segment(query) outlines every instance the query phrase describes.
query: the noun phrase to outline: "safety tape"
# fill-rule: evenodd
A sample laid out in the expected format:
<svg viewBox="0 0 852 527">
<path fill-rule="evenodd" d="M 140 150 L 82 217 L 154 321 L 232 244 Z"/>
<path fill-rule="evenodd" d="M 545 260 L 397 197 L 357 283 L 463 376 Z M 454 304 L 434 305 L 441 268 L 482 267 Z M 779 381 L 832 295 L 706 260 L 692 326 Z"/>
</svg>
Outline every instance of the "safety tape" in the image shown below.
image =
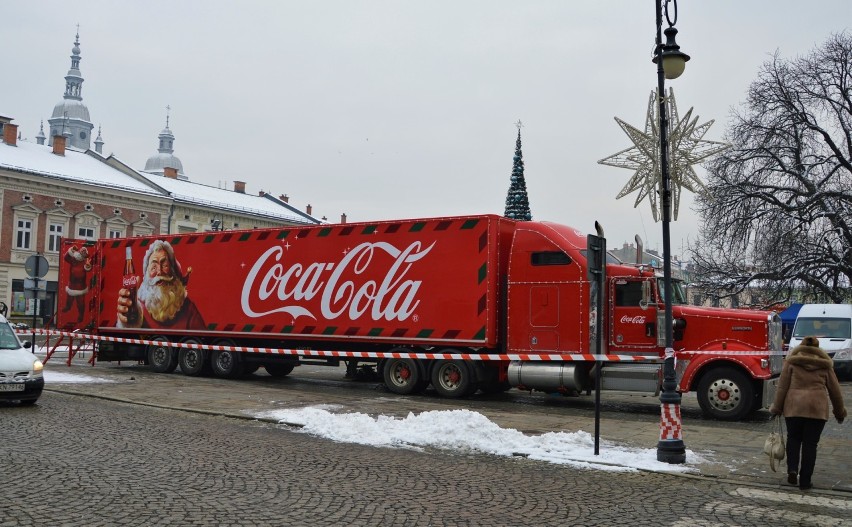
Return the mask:
<svg viewBox="0 0 852 527">
<path fill-rule="evenodd" d="M 265 347 L 231 346 L 190 342 L 168 342 L 169 347 L 208 350 L 271 354 L 278 355 L 296 355 L 308 358 L 401 358 L 461 360 L 504 361 L 543 361 L 588 362 L 592 361 L 615 362 L 633 362 L 662 361 L 661 356 L 654 354 L 583 354 L 579 353 L 547 354 L 543 353 L 501 354 L 414 352 L 407 353 L 391 352 L 367 352 L 269 348 Z M 34 334 L 63 336 L 76 339 L 115 342 L 131 344 L 152 345 L 162 344 L 163 341 L 89 334 L 49 329 L 16 330 L 18 335 L 29 335 Z M 676 353 L 681 359 L 686 355 L 742 355 L 765 356 L 767 352 L 727 351 L 723 353 L 705 351 L 680 351 Z M 783 353 L 773 351 L 773 355 Z"/>
</svg>

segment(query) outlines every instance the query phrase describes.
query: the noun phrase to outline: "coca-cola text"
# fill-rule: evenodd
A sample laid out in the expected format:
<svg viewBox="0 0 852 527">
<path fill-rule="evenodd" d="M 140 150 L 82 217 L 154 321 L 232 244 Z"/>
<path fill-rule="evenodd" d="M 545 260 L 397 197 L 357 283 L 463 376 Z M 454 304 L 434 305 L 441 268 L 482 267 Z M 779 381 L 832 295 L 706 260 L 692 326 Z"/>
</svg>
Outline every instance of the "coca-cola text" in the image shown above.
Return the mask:
<svg viewBox="0 0 852 527">
<path fill-rule="evenodd" d="M 244 314 L 254 318 L 276 313 L 286 313 L 294 317 L 305 316 L 316 319 L 316 315 L 299 302 L 309 302 L 319 295 L 322 318 L 332 320 L 346 313 L 348 320 L 356 320 L 368 312 L 372 320 L 406 320 L 420 304 L 417 295 L 423 280 L 405 279 L 413 264 L 427 255 L 435 243 L 422 250 L 422 243 L 418 241 L 401 250 L 387 242 L 365 242 L 348 251 L 339 262 L 286 263 L 282 246 L 274 246 L 265 251 L 252 266 L 242 287 L 241 304 Z M 358 284 L 357 277 L 364 276 L 373 263 L 369 276 L 382 276 L 375 268 L 374 259 L 379 260 L 377 253 L 385 253 L 393 259 L 380 280 L 366 279 Z M 266 302 L 275 298 L 282 303 L 269 309 L 252 307 Z"/>
</svg>

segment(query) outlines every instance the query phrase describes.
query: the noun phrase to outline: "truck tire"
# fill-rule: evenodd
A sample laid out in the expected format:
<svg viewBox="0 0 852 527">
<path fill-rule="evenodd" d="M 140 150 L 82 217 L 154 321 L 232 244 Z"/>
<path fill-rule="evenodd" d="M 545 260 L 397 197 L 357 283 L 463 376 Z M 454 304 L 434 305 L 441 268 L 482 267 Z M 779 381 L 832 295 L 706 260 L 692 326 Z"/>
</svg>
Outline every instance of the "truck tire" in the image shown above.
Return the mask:
<svg viewBox="0 0 852 527">
<path fill-rule="evenodd" d="M 432 369 L 431 380 L 432 384 L 439 395 L 449 398 L 461 398 L 471 394 L 471 390 L 475 390 L 476 385 L 473 381 L 473 374 L 463 360 L 437 360 Z"/>
<path fill-rule="evenodd" d="M 707 416 L 726 421 L 740 420 L 752 412 L 756 403 L 754 386 L 750 378 L 741 371 L 731 367 L 718 367 L 710 370 L 704 374 L 698 385 L 697 394 L 698 401 L 703 413 Z"/>
<path fill-rule="evenodd" d="M 178 356 L 178 362 L 183 374 L 189 376 L 198 376 L 208 372 L 209 364 L 206 350 L 194 348 L 185 348 L 181 347 Z M 190 338 L 182 340 L 182 343 L 195 344 L 201 344 L 200 339 Z"/>
<path fill-rule="evenodd" d="M 228 350 L 212 350 L 210 357 L 210 365 L 214 376 L 221 378 L 226 378 L 230 379 L 240 377 L 244 370 L 243 365 L 240 361 L 240 356 L 239 352 Z M 227 345 L 229 344 L 218 343 L 221 345 Z"/>
<path fill-rule="evenodd" d="M 170 373 L 174 372 L 178 365 L 178 359 L 177 354 L 172 348 L 167 338 L 162 336 L 154 336 L 151 340 L 159 342 L 156 344 L 148 344 L 147 354 L 148 363 L 153 371 L 159 373 Z"/>
<path fill-rule="evenodd" d="M 282 378 L 288 376 L 293 370 L 296 364 L 290 363 L 269 363 L 264 365 L 267 372 L 270 376 L 277 378 Z"/>
<path fill-rule="evenodd" d="M 383 371 L 383 375 L 384 383 L 391 392 L 402 395 L 408 395 L 422 392 L 428 384 L 425 372 L 421 362 L 417 360 L 405 358 L 390 358 L 385 361 Z"/>
</svg>

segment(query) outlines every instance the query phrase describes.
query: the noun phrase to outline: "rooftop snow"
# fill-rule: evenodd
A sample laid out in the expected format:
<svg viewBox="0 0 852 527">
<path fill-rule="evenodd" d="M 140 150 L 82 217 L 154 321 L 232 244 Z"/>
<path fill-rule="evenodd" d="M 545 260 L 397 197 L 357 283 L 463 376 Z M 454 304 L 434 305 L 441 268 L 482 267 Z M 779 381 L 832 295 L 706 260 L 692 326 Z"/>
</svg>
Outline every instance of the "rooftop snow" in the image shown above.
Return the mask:
<svg viewBox="0 0 852 527">
<path fill-rule="evenodd" d="M 162 196 L 161 192 L 123 172 L 110 166 L 103 161 L 78 150 L 67 148 L 64 156 L 53 154 L 52 147 L 19 140 L 16 147 L 0 143 L 0 167 L 32 174 L 102 187 L 120 189 L 131 192 Z"/>
</svg>

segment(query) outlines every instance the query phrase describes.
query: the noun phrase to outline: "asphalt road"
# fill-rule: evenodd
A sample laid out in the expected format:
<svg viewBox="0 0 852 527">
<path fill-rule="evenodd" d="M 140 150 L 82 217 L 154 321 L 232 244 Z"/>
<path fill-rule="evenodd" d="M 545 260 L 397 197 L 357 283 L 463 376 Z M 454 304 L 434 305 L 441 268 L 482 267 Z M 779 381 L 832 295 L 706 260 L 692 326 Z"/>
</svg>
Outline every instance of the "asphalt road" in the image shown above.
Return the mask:
<svg viewBox="0 0 852 527">
<path fill-rule="evenodd" d="M 245 418 L 244 410 L 324 404 L 375 414 L 404 415 L 411 411 L 465 407 L 482 413 L 500 425 L 532 433 L 556 430 L 592 430 L 594 398 L 567 398 L 517 392 L 462 401 L 448 401 L 430 394 L 405 399 L 385 392 L 379 383 L 342 380 L 342 371 L 310 366 L 298 367 L 290 378 L 276 379 L 260 374 L 238 381 L 154 374 L 135 364 L 99 364 L 94 369 L 77 360 L 68 370 L 113 378 L 110 384 L 54 384 L 34 408 L 0 403 L 0 442 L 3 462 L 0 471 L 0 525 L 386 525 L 390 526 L 657 525 L 685 526 L 852 525 L 852 493 L 845 490 L 851 459 L 849 428 L 829 425 L 821 445 L 814 490 L 806 493 L 782 484 L 780 475 L 769 472 L 765 456 L 751 452 L 766 434 L 765 415 L 743 423 L 720 423 L 701 419 L 694 401 L 684 398 L 684 441 L 689 449 L 740 458 L 702 468 L 700 475 L 589 470 L 518 458 L 441 451 L 377 448 L 318 439 L 272 423 Z M 650 448 L 656 445 L 659 406 L 642 398 L 605 398 L 601 437 Z M 63 359 L 53 358 L 48 368 L 65 368 Z"/>
</svg>

